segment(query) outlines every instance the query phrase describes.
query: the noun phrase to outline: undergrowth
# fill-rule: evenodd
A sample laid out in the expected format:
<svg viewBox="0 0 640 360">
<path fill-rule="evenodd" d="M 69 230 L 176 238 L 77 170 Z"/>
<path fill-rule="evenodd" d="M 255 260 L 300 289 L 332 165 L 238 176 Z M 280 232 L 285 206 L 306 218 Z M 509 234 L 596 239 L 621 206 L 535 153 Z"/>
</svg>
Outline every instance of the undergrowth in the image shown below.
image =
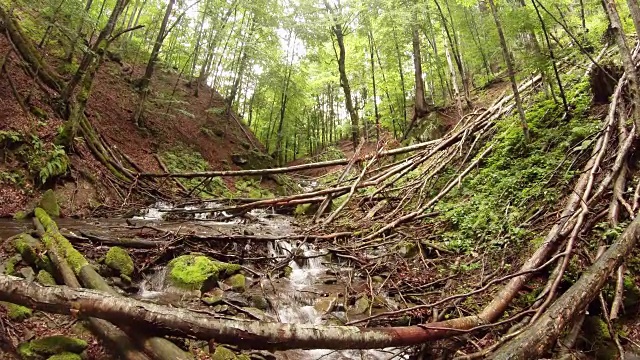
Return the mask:
<svg viewBox="0 0 640 360">
<path fill-rule="evenodd" d="M 450 249 L 460 252 L 466 252 L 485 247 L 503 247 L 507 245 L 526 245 L 532 241 L 537 241 L 533 232 L 527 229 L 525 222 L 534 214 L 550 209 L 558 203 L 577 173 L 579 163 L 574 161 L 580 154 L 586 154 L 591 144 L 591 137 L 600 130 L 600 120 L 588 116 L 591 100 L 589 91 L 580 91 L 570 102 L 575 106 L 570 120 L 562 120 L 563 110 L 561 106 L 541 95 L 533 99 L 527 111 L 527 121 L 530 128 L 531 143 L 525 144 L 517 115 L 507 117 L 497 123 L 494 149 L 482 162 L 477 170 L 468 175 L 460 186 L 456 188 L 435 207 L 441 214 L 435 219 L 427 220 L 438 224 L 435 228 L 441 229 L 442 239 Z M 458 174 L 457 168 L 450 166 L 446 174 L 438 182 L 447 182 Z M 581 82 L 580 87 L 587 86 Z"/>
</svg>

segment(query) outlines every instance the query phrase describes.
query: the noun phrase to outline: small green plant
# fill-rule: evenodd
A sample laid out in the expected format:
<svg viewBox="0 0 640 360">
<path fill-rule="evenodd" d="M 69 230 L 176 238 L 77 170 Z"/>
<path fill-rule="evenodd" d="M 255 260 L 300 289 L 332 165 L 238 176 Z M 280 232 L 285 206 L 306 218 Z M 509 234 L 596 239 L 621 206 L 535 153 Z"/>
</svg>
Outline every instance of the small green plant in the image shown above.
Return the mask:
<svg viewBox="0 0 640 360">
<path fill-rule="evenodd" d="M 59 176 L 64 175 L 68 171 L 69 165 L 69 159 L 66 154 L 65 150 L 61 146 L 53 145 L 54 147 L 43 166 L 39 172 L 40 183 L 44 184 L 50 179 Z"/>
</svg>

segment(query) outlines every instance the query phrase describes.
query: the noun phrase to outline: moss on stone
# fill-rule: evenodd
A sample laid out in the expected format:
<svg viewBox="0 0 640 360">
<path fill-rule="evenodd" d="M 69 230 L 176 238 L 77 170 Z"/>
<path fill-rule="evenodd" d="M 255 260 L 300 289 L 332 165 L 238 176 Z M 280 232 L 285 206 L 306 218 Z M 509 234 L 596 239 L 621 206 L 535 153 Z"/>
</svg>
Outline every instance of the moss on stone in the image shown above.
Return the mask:
<svg viewBox="0 0 640 360">
<path fill-rule="evenodd" d="M 286 266 L 284 269 L 284 276 L 286 277 L 290 277 L 291 274 L 293 270 L 291 266 Z"/>
<path fill-rule="evenodd" d="M 27 349 L 30 353 L 43 356 L 50 356 L 65 353 L 65 352 L 78 354 L 83 352 L 88 346 L 87 342 L 81 339 L 60 335 L 56 335 L 30 341 L 30 342 L 21 344 L 20 347 Z"/>
<path fill-rule="evenodd" d="M 301 205 L 297 205 L 295 211 L 294 210 L 294 215 L 299 216 L 309 215 L 311 214 L 312 204 L 299 204 Z"/>
<path fill-rule="evenodd" d="M 41 285 L 48 286 L 52 286 L 56 285 L 56 282 L 53 276 L 48 271 L 44 270 L 40 270 L 37 275 L 36 279 Z"/>
<path fill-rule="evenodd" d="M 63 353 L 57 354 L 50 357 L 46 360 L 82 360 L 82 359 L 81 355 L 74 353 L 69 352 L 65 352 Z"/>
<path fill-rule="evenodd" d="M 16 255 L 6 260 L 7 261 L 3 264 L 3 270 L 2 272 L 7 275 L 11 275 L 15 274 L 15 265 L 19 262 L 20 262 L 22 258 L 20 255 Z"/>
<path fill-rule="evenodd" d="M 114 270 L 118 271 L 119 274 L 129 277 L 133 274 L 134 266 L 133 261 L 127 251 L 120 247 L 114 246 L 109 249 L 106 255 L 105 260 L 105 264 Z"/>
<path fill-rule="evenodd" d="M 55 217 L 60 217 L 60 208 L 57 201 L 55 194 L 53 190 L 49 189 L 43 195 L 38 205 L 41 208 L 49 215 Z"/>
<path fill-rule="evenodd" d="M 25 211 L 18 211 L 13 215 L 13 219 L 16 220 L 25 220 L 30 215 Z"/>
<path fill-rule="evenodd" d="M 269 304 L 267 300 L 264 296 L 257 294 L 255 294 L 250 296 L 250 301 L 253 307 L 265 311 L 269 308 Z"/>
<path fill-rule="evenodd" d="M 32 316 L 32 309 L 16 304 L 5 302 L 0 303 L 7 309 L 7 313 L 10 319 L 16 321 L 21 321 L 26 319 Z"/>
<path fill-rule="evenodd" d="M 212 356 L 212 360 L 236 360 L 237 358 L 236 354 L 234 352 L 223 346 L 217 346 Z"/>
<path fill-rule="evenodd" d="M 38 240 L 27 234 L 22 234 L 14 239 L 14 246 L 16 250 L 22 257 L 24 261 L 30 265 L 36 265 L 36 261 L 38 258 L 38 252 L 41 252 L 43 250 L 42 245 Z"/>
<path fill-rule="evenodd" d="M 227 279 L 226 283 L 231 286 L 233 290 L 243 292 L 246 290 L 246 279 L 244 275 L 240 274 L 236 274 Z"/>
<path fill-rule="evenodd" d="M 207 280 L 217 280 L 221 278 L 225 275 L 228 276 L 233 274 L 242 268 L 238 265 L 225 263 L 213 260 L 205 256 L 199 255 L 183 255 L 174 259 L 168 264 L 169 272 L 169 277 L 172 284 L 180 288 L 192 290 L 199 290 Z"/>
</svg>

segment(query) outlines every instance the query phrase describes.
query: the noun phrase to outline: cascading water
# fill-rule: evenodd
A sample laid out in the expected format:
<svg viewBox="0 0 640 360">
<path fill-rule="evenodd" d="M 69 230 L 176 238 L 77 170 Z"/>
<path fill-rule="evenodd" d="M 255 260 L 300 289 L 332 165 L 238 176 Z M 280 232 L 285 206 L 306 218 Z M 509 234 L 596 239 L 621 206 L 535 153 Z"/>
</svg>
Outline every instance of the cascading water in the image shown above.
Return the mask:
<svg viewBox="0 0 640 360">
<path fill-rule="evenodd" d="M 330 269 L 323 264 L 324 253 L 305 243 L 279 240 L 268 245 L 270 255 L 276 258 L 287 257 L 293 255 L 294 259 L 288 264 L 292 269 L 288 279 L 288 288 L 274 294 L 276 307 L 275 311 L 280 321 L 286 323 L 313 324 L 323 324 L 323 314 L 314 307 L 314 302 L 317 298 L 315 289 L 322 276 Z M 393 358 L 403 359 L 404 357 L 398 355 L 398 349 L 370 350 L 343 350 L 339 351 L 323 349 L 315 349 L 313 350 L 298 350 L 281 352 L 281 357 L 287 359 L 315 359 L 338 360 L 385 360 Z"/>
</svg>

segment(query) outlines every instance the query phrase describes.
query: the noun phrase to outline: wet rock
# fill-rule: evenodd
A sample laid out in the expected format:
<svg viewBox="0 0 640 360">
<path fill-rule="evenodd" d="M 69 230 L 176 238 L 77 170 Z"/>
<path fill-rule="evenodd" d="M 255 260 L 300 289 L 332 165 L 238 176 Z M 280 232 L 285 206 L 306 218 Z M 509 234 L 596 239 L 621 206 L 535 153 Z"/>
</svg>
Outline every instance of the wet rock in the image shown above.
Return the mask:
<svg viewBox="0 0 640 360">
<path fill-rule="evenodd" d="M 86 349 L 88 345 L 86 341 L 80 339 L 59 335 L 34 340 L 22 343 L 18 346 L 17 351 L 23 360 L 34 360 L 45 359 L 48 357 L 59 354 L 69 353 L 80 354 Z"/>
<path fill-rule="evenodd" d="M 373 283 L 382 283 L 384 282 L 384 278 L 381 276 L 373 276 L 371 279 Z"/>
<path fill-rule="evenodd" d="M 115 271 L 120 275 L 124 275 L 126 279 L 131 277 L 133 273 L 134 269 L 134 264 L 132 259 L 126 250 L 118 246 L 114 246 L 109 249 L 106 255 L 105 260 L 105 264 L 110 268 Z"/>
<path fill-rule="evenodd" d="M 38 207 L 42 208 L 48 214 L 52 217 L 60 217 L 60 208 L 57 201 L 54 191 L 52 189 L 48 189 L 43 195 L 39 203 L 38 202 Z"/>
<path fill-rule="evenodd" d="M 252 306 L 261 310 L 268 310 L 269 306 L 269 304 L 267 300 L 264 296 L 256 294 L 249 296 L 249 300 Z"/>
<path fill-rule="evenodd" d="M 338 281 L 337 277 L 333 276 L 325 276 L 320 279 L 321 280 L 323 284 L 330 285 L 337 284 L 338 282 Z"/>
<path fill-rule="evenodd" d="M 283 272 L 285 277 L 290 277 L 291 274 L 293 270 L 291 266 L 285 266 Z"/>
<path fill-rule="evenodd" d="M 215 305 L 212 310 L 216 313 L 224 313 L 228 311 L 229 310 L 229 306 L 225 304 L 217 304 L 219 305 Z"/>
<path fill-rule="evenodd" d="M 237 360 L 237 356 L 234 352 L 227 348 L 223 346 L 220 345 L 215 347 L 215 351 L 213 353 L 211 357 L 212 360 Z M 211 345 L 210 343 L 210 347 L 211 349 Z"/>
<path fill-rule="evenodd" d="M 399 244 L 399 249 L 398 249 L 401 256 L 405 258 L 411 258 L 417 255 L 419 251 L 417 244 L 412 242 L 404 241 Z"/>
<path fill-rule="evenodd" d="M 19 272 L 20 276 L 30 282 L 31 282 L 34 280 L 36 275 L 34 270 L 30 267 L 24 267 L 19 270 Z"/>
<path fill-rule="evenodd" d="M 226 279 L 225 283 L 230 286 L 232 290 L 240 292 L 244 292 L 246 289 L 246 278 L 244 275 L 240 274 L 236 274 Z"/>
<path fill-rule="evenodd" d="M 233 292 L 225 292 L 224 295 L 223 299 L 229 303 L 243 307 L 248 307 L 249 303 L 245 297 L 237 293 Z"/>
<path fill-rule="evenodd" d="M 248 354 L 250 358 L 250 359 L 257 360 L 276 360 L 276 356 L 272 353 L 267 351 L 254 351 L 256 350 L 252 351 Z"/>
<path fill-rule="evenodd" d="M 380 295 L 378 295 L 373 298 L 372 307 L 375 308 L 385 308 L 387 305 L 387 301 L 385 297 Z"/>
<path fill-rule="evenodd" d="M 368 311 L 371 304 L 367 296 L 363 296 L 356 300 L 354 307 L 350 310 L 350 313 L 356 315 L 364 314 Z"/>
<path fill-rule="evenodd" d="M 48 272 L 44 270 L 40 270 L 37 275 L 36 279 L 41 285 L 48 286 L 55 286 L 56 282 L 53 276 Z"/>
<path fill-rule="evenodd" d="M 202 301 L 208 305 L 212 306 L 217 305 L 223 302 L 224 291 L 218 288 L 216 288 L 211 291 L 204 296 L 203 295 Z"/>
<path fill-rule="evenodd" d="M 243 311 L 250 315 L 252 317 L 261 321 L 273 321 L 274 319 L 269 315 L 263 311 L 259 309 L 251 307 L 245 307 L 244 306 Z"/>
<path fill-rule="evenodd" d="M 331 312 L 335 309 L 338 298 L 337 296 L 333 295 L 329 297 L 327 297 L 321 298 L 316 300 L 316 303 L 314 304 L 314 308 L 318 313 L 322 314 L 326 314 Z"/>
<path fill-rule="evenodd" d="M 168 265 L 167 285 L 187 290 L 200 290 L 204 292 L 213 287 L 218 279 L 227 277 L 237 272 L 241 269 L 240 265 L 234 264 L 230 264 L 213 260 L 205 256 L 192 254 L 190 255 L 183 255 L 172 260 Z"/>
</svg>

